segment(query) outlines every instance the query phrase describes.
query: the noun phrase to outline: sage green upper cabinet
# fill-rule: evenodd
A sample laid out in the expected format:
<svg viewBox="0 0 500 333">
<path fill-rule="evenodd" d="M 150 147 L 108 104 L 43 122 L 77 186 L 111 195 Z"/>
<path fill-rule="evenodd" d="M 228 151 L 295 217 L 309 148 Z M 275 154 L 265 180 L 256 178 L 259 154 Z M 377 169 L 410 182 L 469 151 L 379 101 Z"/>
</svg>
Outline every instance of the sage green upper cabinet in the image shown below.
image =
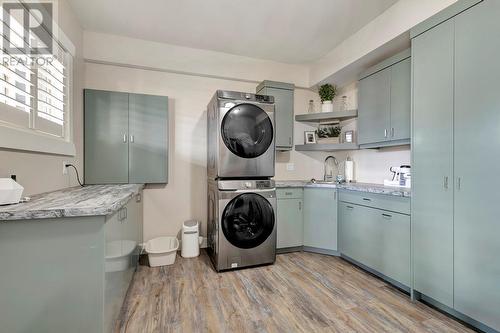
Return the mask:
<svg viewBox="0 0 500 333">
<path fill-rule="evenodd" d="M 282 189 L 277 189 L 277 214 L 278 218 L 277 233 L 277 248 L 282 249 L 300 247 L 303 245 L 303 192 L 302 188 L 284 188 Z"/>
<path fill-rule="evenodd" d="M 412 40 L 413 82 L 414 106 L 413 116 L 412 169 L 412 219 L 414 266 L 414 289 L 448 306 L 453 308 L 453 94 L 454 70 L 453 66 L 454 46 L 454 22 L 450 20 L 420 35 Z"/>
<path fill-rule="evenodd" d="M 168 98 L 163 96 L 154 96 L 148 95 L 130 94 L 129 99 L 129 127 L 130 131 L 129 138 L 129 183 L 166 183 L 168 166 L 167 163 L 167 145 L 168 139 L 165 127 L 168 122 L 166 109 L 168 104 Z"/>
<path fill-rule="evenodd" d="M 455 309 L 460 312 L 495 329 L 500 331 L 500 224 L 498 204 L 500 180 L 495 171 L 500 163 L 500 97 L 499 93 L 500 63 L 500 0 L 486 0 L 455 17 L 455 119 L 455 204 L 454 247 L 455 269 L 454 281 Z"/>
<path fill-rule="evenodd" d="M 275 100 L 275 141 L 277 150 L 291 150 L 293 147 L 294 112 L 294 84 L 270 81 L 267 80 L 260 83 L 256 90 L 258 94 L 273 96 Z"/>
<path fill-rule="evenodd" d="M 85 166 L 85 183 L 90 184 L 123 183 L 128 183 L 128 100 L 129 96 L 127 93 L 90 90 L 85 90 L 84 104 L 85 106 L 85 137 L 84 142 Z"/>
<path fill-rule="evenodd" d="M 337 251 L 337 190 L 326 188 L 304 188 L 304 246 L 313 248 L 333 251 Z"/>
<path fill-rule="evenodd" d="M 168 167 L 167 151 L 168 143 L 168 98 L 166 97 L 86 89 L 84 109 L 85 117 L 85 141 L 85 184 L 136 183 L 167 183 Z"/>
<path fill-rule="evenodd" d="M 358 142 L 362 148 L 373 148 L 396 145 L 410 144 L 411 91 L 411 69 L 410 50 L 406 50 L 371 68 L 361 75 L 359 85 L 358 135 Z"/>
<path fill-rule="evenodd" d="M 390 88 L 391 72 L 389 67 L 363 79 L 359 82 L 359 99 L 358 122 L 358 143 L 361 145 L 386 141 L 387 139 L 390 122 Z"/>
</svg>

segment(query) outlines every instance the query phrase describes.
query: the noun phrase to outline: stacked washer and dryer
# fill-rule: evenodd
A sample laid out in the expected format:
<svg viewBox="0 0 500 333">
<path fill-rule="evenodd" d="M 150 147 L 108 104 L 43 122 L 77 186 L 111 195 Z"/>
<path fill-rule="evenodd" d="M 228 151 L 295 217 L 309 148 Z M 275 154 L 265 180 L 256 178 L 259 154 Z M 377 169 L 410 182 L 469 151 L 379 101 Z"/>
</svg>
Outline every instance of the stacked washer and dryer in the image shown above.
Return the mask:
<svg viewBox="0 0 500 333">
<path fill-rule="evenodd" d="M 275 171 L 274 111 L 274 98 L 270 96 L 220 90 L 215 93 L 207 108 L 208 137 L 207 162 L 208 184 L 208 220 L 207 225 L 208 253 L 217 271 L 274 263 L 276 256 L 276 192 L 273 178 Z"/>
</svg>

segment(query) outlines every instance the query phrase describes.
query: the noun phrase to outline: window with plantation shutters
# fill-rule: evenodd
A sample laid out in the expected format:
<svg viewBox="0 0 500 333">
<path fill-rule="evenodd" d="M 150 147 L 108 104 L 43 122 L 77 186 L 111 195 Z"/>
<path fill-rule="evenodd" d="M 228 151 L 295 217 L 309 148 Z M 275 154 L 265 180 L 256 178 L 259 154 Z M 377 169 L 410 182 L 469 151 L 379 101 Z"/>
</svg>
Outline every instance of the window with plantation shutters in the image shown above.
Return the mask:
<svg viewBox="0 0 500 333">
<path fill-rule="evenodd" d="M 0 57 L 0 125 L 21 129 L 30 133 L 70 141 L 68 128 L 70 112 L 70 78 L 72 70 L 72 56 L 59 41 L 53 40 L 51 54 L 31 54 L 31 51 L 42 43 L 32 32 L 25 29 L 19 22 L 23 22 L 21 10 L 20 17 L 16 17 L 16 12 L 9 13 L 8 21 L 5 17 L 5 10 L 0 16 L 0 40 L 1 44 Z"/>
</svg>

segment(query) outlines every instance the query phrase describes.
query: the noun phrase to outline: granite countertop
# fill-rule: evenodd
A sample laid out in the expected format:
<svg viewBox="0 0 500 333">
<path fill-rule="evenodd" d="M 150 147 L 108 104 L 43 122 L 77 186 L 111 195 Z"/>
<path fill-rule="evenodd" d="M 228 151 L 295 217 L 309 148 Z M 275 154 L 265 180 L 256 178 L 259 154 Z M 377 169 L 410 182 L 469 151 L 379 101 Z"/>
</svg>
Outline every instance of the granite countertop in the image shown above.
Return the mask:
<svg viewBox="0 0 500 333">
<path fill-rule="evenodd" d="M 312 183 L 308 180 L 294 180 L 284 181 L 276 180 L 275 182 L 277 188 L 294 187 L 317 187 L 336 188 L 346 190 L 364 192 L 396 196 L 405 197 L 411 197 L 411 189 L 402 187 L 397 187 L 385 186 L 381 184 L 361 183 L 346 183 L 342 184 L 330 183 L 327 184 L 323 183 Z"/>
<path fill-rule="evenodd" d="M 30 202 L 0 206 L 0 221 L 53 218 L 62 217 L 103 216 L 112 214 L 121 208 L 135 195 L 145 186 L 142 184 L 125 184 L 121 185 L 90 185 L 83 187 L 73 187 L 51 192 L 44 193 L 32 196 Z"/>
</svg>

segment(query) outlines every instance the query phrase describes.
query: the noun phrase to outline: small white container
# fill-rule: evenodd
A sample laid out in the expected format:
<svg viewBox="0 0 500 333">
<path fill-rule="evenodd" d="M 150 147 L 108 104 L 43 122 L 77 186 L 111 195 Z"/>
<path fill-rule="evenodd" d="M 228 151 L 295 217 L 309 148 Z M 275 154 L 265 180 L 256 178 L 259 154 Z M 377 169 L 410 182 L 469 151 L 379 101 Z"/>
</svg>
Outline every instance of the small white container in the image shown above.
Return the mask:
<svg viewBox="0 0 500 333">
<path fill-rule="evenodd" d="M 15 204 L 19 203 L 23 192 L 24 188 L 12 179 L 10 178 L 0 178 L 0 205 L 11 204 Z"/>
<path fill-rule="evenodd" d="M 200 251 L 199 250 L 199 221 L 194 220 L 190 220 L 183 223 L 182 231 L 181 252 L 181 256 L 184 258 L 191 258 L 199 256 Z"/>
<path fill-rule="evenodd" d="M 174 264 L 176 256 L 176 252 L 179 246 L 179 242 L 177 238 L 168 236 L 166 237 L 160 237 L 149 240 L 146 244 L 145 248 L 148 255 L 149 263 L 151 267 L 156 267 L 161 266 L 170 265 Z"/>
</svg>

